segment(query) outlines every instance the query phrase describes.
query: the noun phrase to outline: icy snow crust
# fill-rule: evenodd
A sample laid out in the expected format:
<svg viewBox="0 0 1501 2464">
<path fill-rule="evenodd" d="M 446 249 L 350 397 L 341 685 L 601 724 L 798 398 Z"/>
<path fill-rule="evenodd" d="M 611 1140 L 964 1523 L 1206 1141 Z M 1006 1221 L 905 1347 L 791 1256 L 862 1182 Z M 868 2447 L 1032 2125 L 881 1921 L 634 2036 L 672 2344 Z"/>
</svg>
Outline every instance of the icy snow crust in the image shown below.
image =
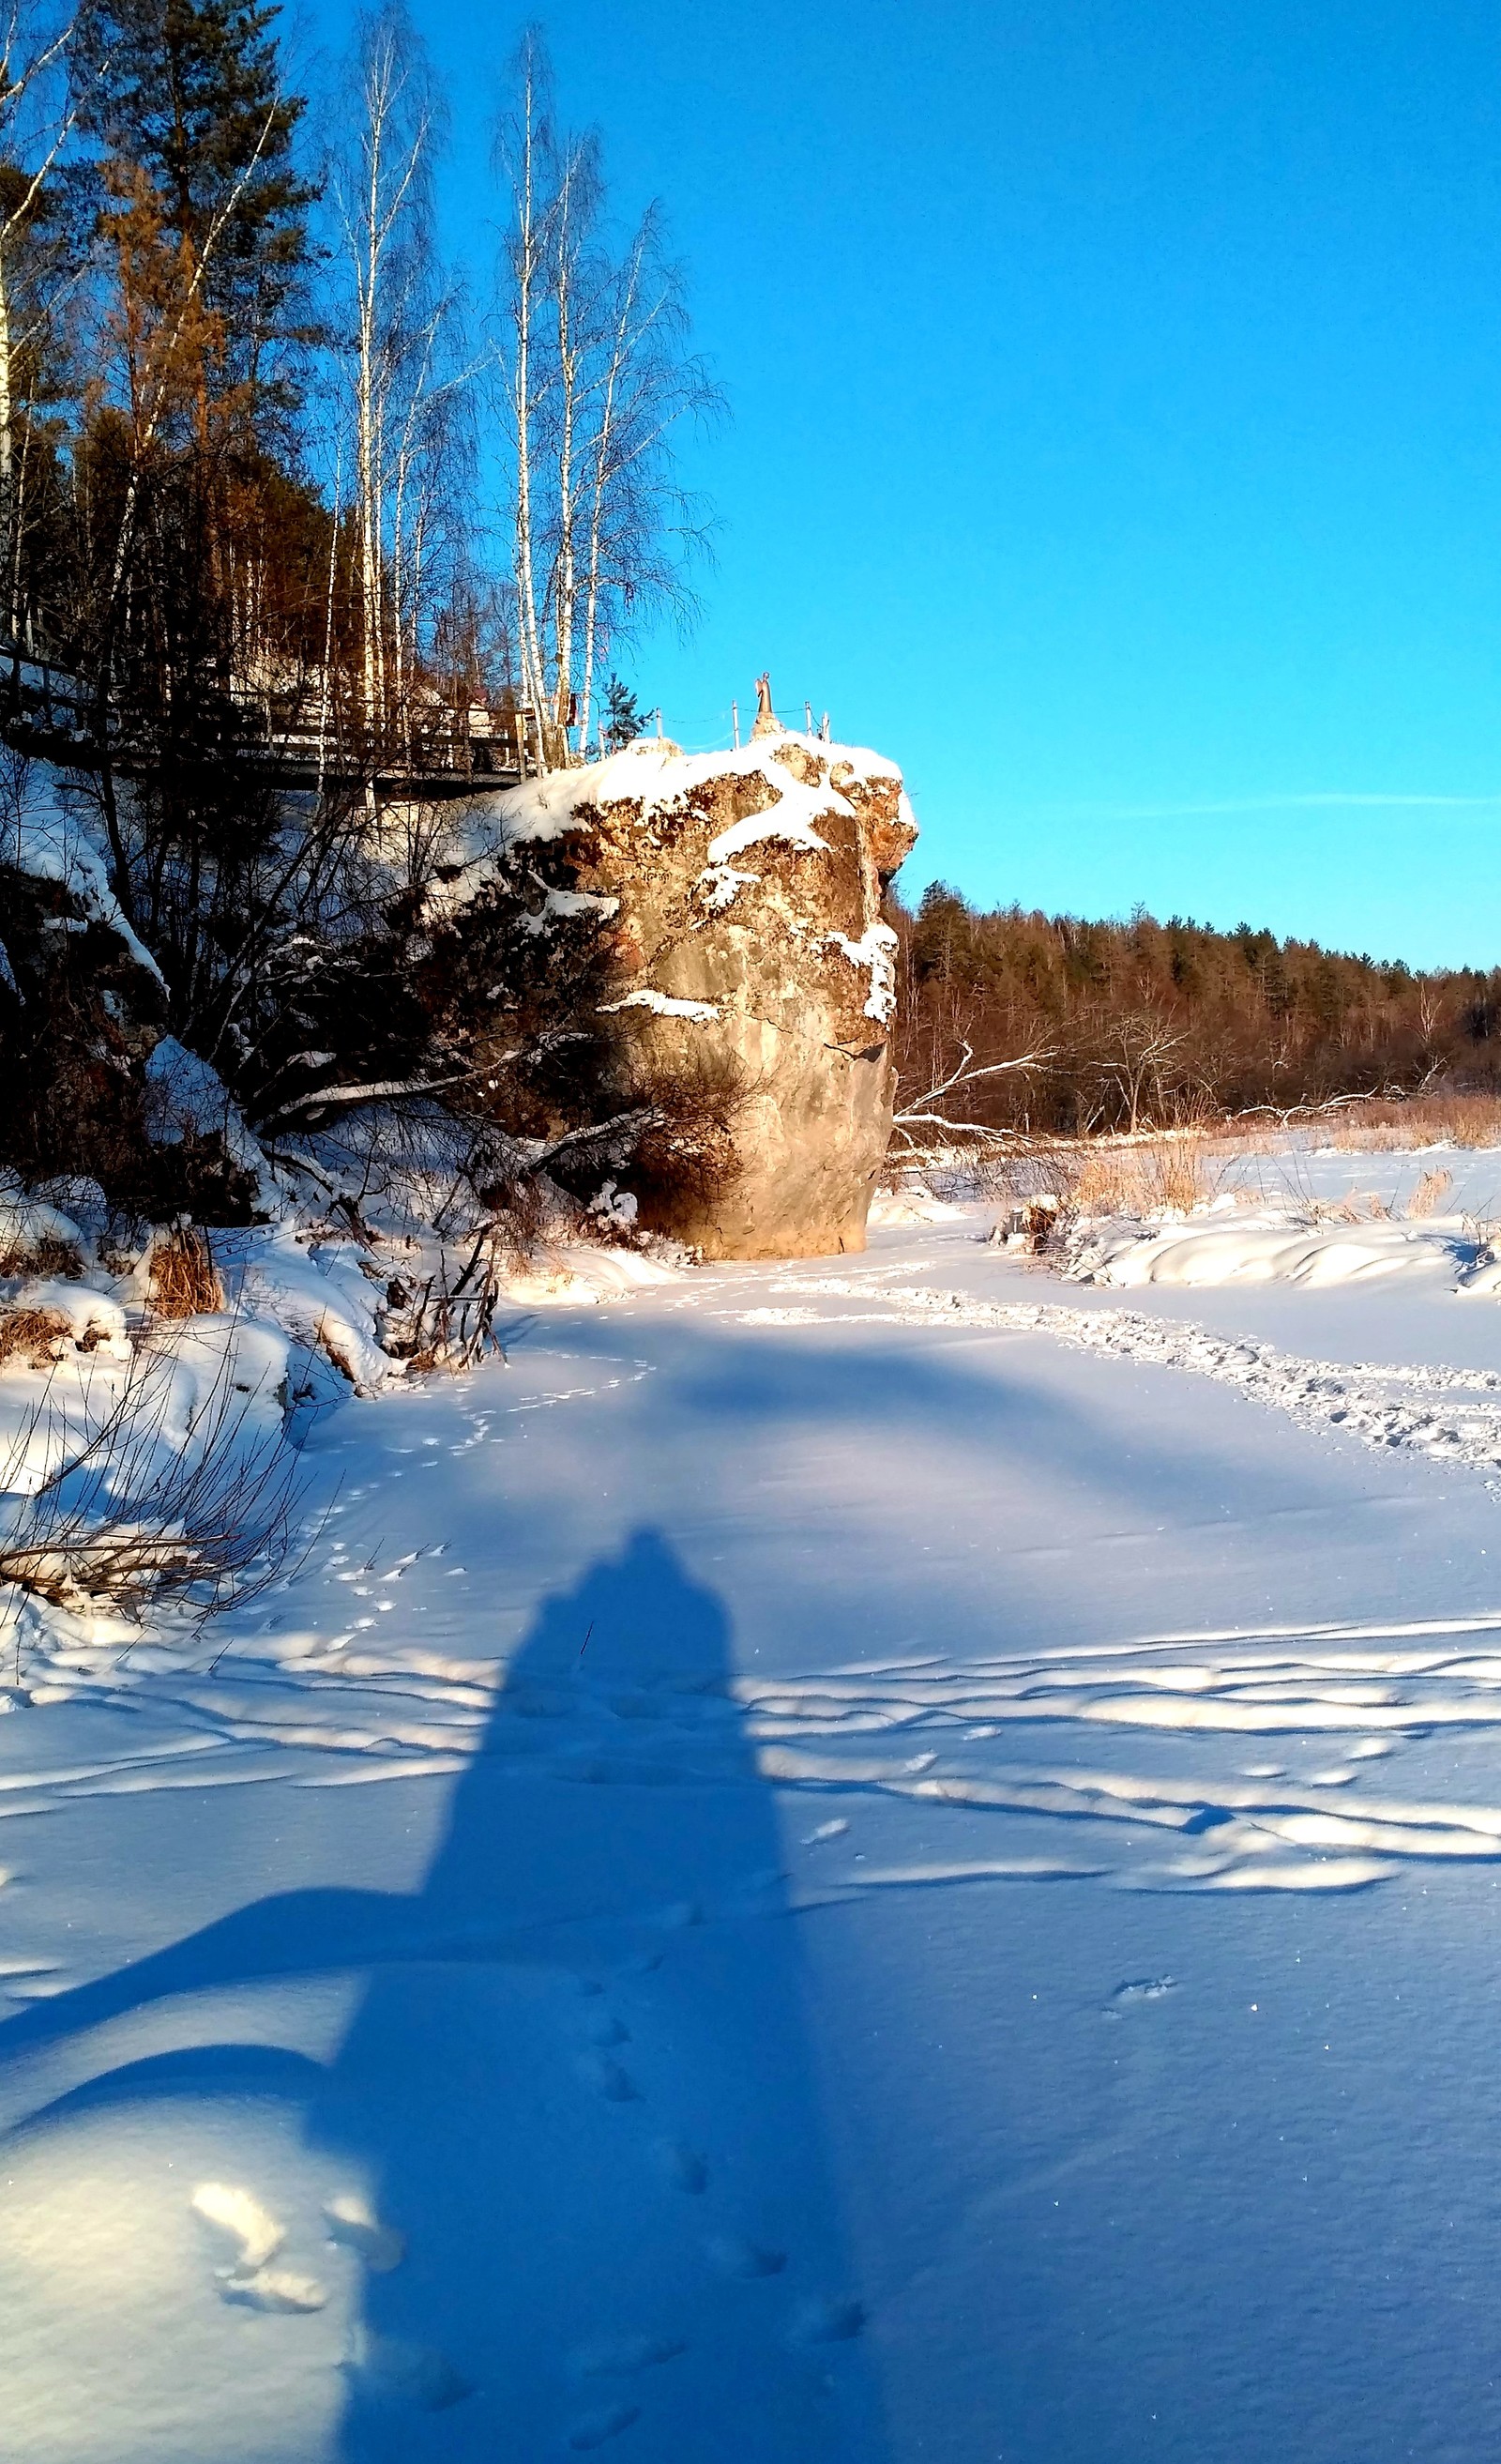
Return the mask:
<svg viewBox="0 0 1501 2464">
<path fill-rule="evenodd" d="M 989 1243 L 994 1211 L 907 1192 L 858 1262 L 670 1272 L 598 1306 L 515 1312 L 509 1365 L 350 1403 L 311 1426 L 309 1558 L 277 1594 L 192 1639 L 118 1639 L 22 1618 L 0 1741 L 0 2118 L 9 2125 L 0 2227 L 7 2458 L 306 2463 L 615 2453 L 689 2464 L 963 2464 L 996 2452 L 1040 2464 L 1492 2457 L 1501 2448 L 1501 2225 L 1485 2153 L 1501 2121 L 1490 1986 L 1501 1822 L 1501 1314 L 1456 1288 L 1501 1157 L 1451 1157 L 1460 1221 L 1399 1219 L 1417 1161 L 1380 1155 L 1310 1167 L 1319 1201 L 1377 1192 L 1392 1218 L 1326 1226 L 1385 1249 L 1393 1227 L 1448 1247 L 1425 1268 L 1332 1280 L 1081 1283 Z"/>
</svg>

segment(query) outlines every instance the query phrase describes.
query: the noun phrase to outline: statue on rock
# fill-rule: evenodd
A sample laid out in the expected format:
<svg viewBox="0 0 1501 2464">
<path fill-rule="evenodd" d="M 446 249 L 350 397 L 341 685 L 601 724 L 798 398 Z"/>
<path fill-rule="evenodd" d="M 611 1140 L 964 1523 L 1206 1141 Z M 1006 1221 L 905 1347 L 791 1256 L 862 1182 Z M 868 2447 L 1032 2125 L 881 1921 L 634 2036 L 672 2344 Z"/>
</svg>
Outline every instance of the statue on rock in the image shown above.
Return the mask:
<svg viewBox="0 0 1501 2464">
<path fill-rule="evenodd" d="M 756 678 L 757 713 L 752 731 L 751 741 L 783 732 L 772 708 L 769 671 Z"/>
</svg>

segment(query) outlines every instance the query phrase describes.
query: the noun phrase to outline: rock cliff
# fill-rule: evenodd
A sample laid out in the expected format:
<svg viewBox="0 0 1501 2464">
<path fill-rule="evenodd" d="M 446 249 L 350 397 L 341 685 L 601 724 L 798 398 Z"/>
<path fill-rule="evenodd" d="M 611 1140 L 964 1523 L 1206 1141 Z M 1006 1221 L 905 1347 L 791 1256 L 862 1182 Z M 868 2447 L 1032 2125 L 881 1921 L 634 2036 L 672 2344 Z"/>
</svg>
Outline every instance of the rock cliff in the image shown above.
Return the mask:
<svg viewBox="0 0 1501 2464">
<path fill-rule="evenodd" d="M 887 1037 L 895 1003 L 895 935 L 881 918 L 881 894 L 918 835 L 898 769 L 875 755 L 784 730 L 733 753 L 684 757 L 674 745 L 644 739 L 597 765 L 559 773 L 485 801 L 497 856 L 512 869 L 533 862 L 547 914 L 585 901 L 598 912 L 609 969 L 601 1011 L 638 1047 L 649 1076 L 729 1086 L 729 1170 L 659 1181 L 642 1193 L 642 1219 L 720 1259 L 800 1256 L 863 1248 L 867 1208 L 890 1133 L 893 1078 Z"/>
</svg>

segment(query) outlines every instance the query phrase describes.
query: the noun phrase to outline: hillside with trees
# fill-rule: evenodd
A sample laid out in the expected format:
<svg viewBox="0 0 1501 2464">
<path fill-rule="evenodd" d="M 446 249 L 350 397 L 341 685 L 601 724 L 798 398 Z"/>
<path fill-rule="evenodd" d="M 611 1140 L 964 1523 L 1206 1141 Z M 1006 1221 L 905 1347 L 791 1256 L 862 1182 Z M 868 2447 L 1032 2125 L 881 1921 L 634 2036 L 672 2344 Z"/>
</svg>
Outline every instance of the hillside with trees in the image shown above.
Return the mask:
<svg viewBox="0 0 1501 2464">
<path fill-rule="evenodd" d="M 127 1162 L 58 1100 L 57 1052 L 79 1049 L 98 1077 L 114 1031 L 78 977 L 83 954 L 34 912 L 19 842 L 39 775 L 106 861 L 111 897 L 163 980 L 164 1029 L 211 1066 L 267 1145 L 366 1105 L 442 1102 L 482 1132 L 588 1136 L 620 1097 L 577 1016 L 590 934 L 563 918 L 546 949 L 515 925 L 534 889 L 497 890 L 462 931 L 429 911 L 455 864 L 452 790 L 560 766 L 638 734 L 642 716 L 614 664 L 648 622 L 685 606 L 704 517 L 677 483 L 677 427 L 716 412 L 716 392 L 688 341 L 682 283 L 656 207 L 622 224 L 611 209 L 599 136 L 558 124 L 540 36 L 522 38 L 494 133 L 493 263 L 474 274 L 483 314 L 436 243 L 433 190 L 446 102 L 400 0 L 358 17 L 346 57 L 313 99 L 291 89 L 273 10 L 248 0 L 89 0 L 72 16 L 15 0 L 0 71 L 0 725 L 7 746 L 0 847 L 6 912 L 0 1005 L 10 1065 L 0 1105 L 0 1155 L 29 1175 L 84 1168 L 112 1187 Z M 93 1126 L 120 1104 L 105 1083 L 82 1106 Z"/>
<path fill-rule="evenodd" d="M 941 1107 L 948 1117 L 1007 1129 L 1070 1133 L 1160 1127 L 1263 1107 L 1286 1110 L 1343 1095 L 1432 1088 L 1494 1089 L 1501 1078 L 1501 969 L 1423 973 L 1241 926 L 1227 934 L 1183 918 L 1092 922 L 1010 908 L 982 913 L 946 885 L 932 885 L 915 913 L 892 910 L 901 939 L 902 1005 L 898 1045 L 903 1104 L 952 1080 Z"/>
</svg>

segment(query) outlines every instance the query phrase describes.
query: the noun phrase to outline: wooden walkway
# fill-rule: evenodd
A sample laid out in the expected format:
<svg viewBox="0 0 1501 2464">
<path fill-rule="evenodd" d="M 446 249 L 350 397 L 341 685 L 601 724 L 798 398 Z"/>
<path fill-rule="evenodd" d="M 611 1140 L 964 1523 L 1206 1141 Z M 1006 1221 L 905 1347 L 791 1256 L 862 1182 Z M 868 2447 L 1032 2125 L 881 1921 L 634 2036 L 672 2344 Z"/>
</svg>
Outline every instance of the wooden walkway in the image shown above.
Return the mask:
<svg viewBox="0 0 1501 2464">
<path fill-rule="evenodd" d="M 533 731 L 528 712 L 427 705 L 396 741 L 374 741 L 341 714 L 326 716 L 320 692 L 275 693 L 239 687 L 231 693 L 241 720 L 235 753 L 250 755 L 276 785 L 304 790 L 357 783 L 383 795 L 448 799 L 518 782 L 538 765 L 528 757 Z M 77 678 L 44 662 L 18 657 L 0 644 L 0 737 L 18 750 L 67 767 L 99 768 L 105 758 L 125 776 L 153 758 L 150 749 L 111 724 L 106 744 L 100 739 L 96 700 Z"/>
</svg>

